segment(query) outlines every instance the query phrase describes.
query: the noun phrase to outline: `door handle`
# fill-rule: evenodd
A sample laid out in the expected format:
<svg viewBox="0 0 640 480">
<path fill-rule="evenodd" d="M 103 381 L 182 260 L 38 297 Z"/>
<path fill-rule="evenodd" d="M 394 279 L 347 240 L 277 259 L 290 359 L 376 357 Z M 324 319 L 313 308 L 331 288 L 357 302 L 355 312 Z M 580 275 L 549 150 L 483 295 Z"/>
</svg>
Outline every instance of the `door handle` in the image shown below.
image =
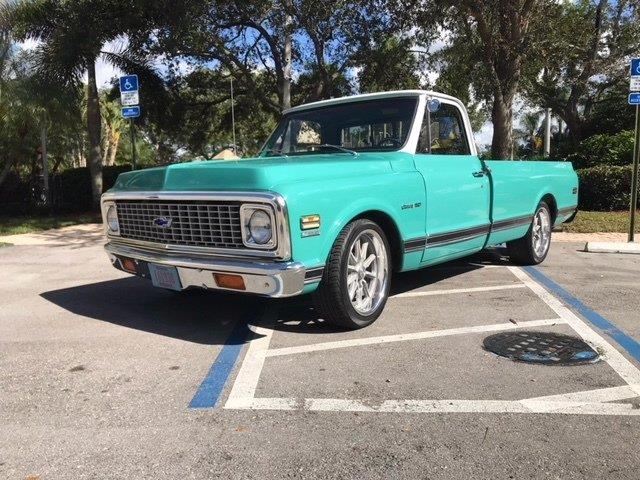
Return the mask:
<svg viewBox="0 0 640 480">
<path fill-rule="evenodd" d="M 473 176 L 477 178 L 479 178 L 485 176 L 486 172 L 483 170 L 479 171 L 477 171 L 472 173 Z"/>
</svg>

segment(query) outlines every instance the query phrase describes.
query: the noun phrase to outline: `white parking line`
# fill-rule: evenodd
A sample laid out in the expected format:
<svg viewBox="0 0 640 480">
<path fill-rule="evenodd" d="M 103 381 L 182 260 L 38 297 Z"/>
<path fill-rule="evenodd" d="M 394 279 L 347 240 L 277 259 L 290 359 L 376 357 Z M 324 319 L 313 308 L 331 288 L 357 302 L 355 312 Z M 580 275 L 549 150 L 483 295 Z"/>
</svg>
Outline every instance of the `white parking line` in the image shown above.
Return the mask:
<svg viewBox="0 0 640 480">
<path fill-rule="evenodd" d="M 389 298 L 397 298 L 414 297 L 429 296 L 450 294 L 467 293 L 493 291 L 495 291 L 511 289 L 526 288 L 526 285 L 519 283 L 515 283 L 511 284 L 499 285 L 494 286 L 451 289 L 424 291 L 419 291 L 407 292 L 390 296 Z"/>
<path fill-rule="evenodd" d="M 518 324 L 497 324 L 338 341 L 269 350 L 269 345 L 274 329 L 255 326 L 254 331 L 259 338 L 251 341 L 224 408 L 270 410 L 301 410 L 349 412 L 426 413 L 548 413 L 602 415 L 640 415 L 640 410 L 633 403 L 608 403 L 640 396 L 640 371 L 617 350 L 543 287 L 532 279 L 520 268 L 508 266 L 508 268 L 523 284 L 508 285 L 508 289 L 527 287 L 555 312 L 560 318 L 522 322 Z M 493 400 L 466 400 L 460 399 L 442 400 L 416 399 L 375 402 L 359 399 L 311 398 L 254 398 L 265 359 L 271 357 L 353 347 L 465 334 L 558 324 L 569 325 L 586 341 L 603 353 L 603 358 L 628 385 L 511 401 Z M 426 292 L 430 295 L 504 289 L 505 285 L 493 287 L 484 287 Z M 420 297 L 423 292 L 408 292 L 400 296 Z"/>
<path fill-rule="evenodd" d="M 566 323 L 560 318 L 551 319 L 537 320 L 520 322 L 516 324 L 510 323 L 506 323 L 483 325 L 440 330 L 436 330 L 404 334 L 400 334 L 352 339 L 290 347 L 286 347 L 267 350 L 265 354 L 269 357 L 305 353 L 360 346 L 391 343 L 396 342 L 417 340 L 454 335 L 489 332 L 553 325 Z"/>
</svg>

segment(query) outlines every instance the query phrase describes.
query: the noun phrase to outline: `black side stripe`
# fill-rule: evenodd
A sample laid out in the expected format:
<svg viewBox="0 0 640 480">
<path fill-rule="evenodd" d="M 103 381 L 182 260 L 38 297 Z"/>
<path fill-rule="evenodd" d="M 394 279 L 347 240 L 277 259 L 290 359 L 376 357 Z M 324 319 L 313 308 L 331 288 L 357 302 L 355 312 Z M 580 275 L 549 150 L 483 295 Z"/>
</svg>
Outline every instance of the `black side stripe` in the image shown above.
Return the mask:
<svg viewBox="0 0 640 480">
<path fill-rule="evenodd" d="M 577 205 L 574 205 L 574 206 L 558 209 L 557 213 L 560 217 L 560 215 L 565 215 L 574 213 L 577 209 Z"/>
<path fill-rule="evenodd" d="M 492 227 L 492 231 L 497 231 L 504 230 L 521 226 L 528 225 L 532 222 L 533 216 L 531 215 L 527 215 L 525 216 L 517 217 L 499 221 L 493 223 Z"/>
<path fill-rule="evenodd" d="M 318 281 L 322 278 L 324 269 L 324 266 L 319 266 L 321 267 L 317 267 L 306 270 L 305 275 L 305 283 L 312 283 L 316 281 Z"/>
<path fill-rule="evenodd" d="M 414 239 L 404 242 L 404 250 L 406 254 L 411 252 L 424 250 L 426 243 L 426 237 L 422 237 L 420 238 Z"/>
<path fill-rule="evenodd" d="M 427 248 L 465 241 L 488 233 L 490 229 L 490 224 L 480 226 L 446 233 L 429 236 L 427 238 Z"/>
<path fill-rule="evenodd" d="M 438 234 L 409 240 L 404 243 L 404 249 L 405 253 L 409 253 L 426 249 L 465 241 L 482 236 L 486 235 L 491 232 L 505 230 L 522 226 L 529 225 L 532 221 L 533 215 L 524 215 L 526 216 L 515 217 L 494 222 L 494 223 L 471 228 Z M 559 214 L 573 212 L 575 207 L 559 210 Z"/>
</svg>

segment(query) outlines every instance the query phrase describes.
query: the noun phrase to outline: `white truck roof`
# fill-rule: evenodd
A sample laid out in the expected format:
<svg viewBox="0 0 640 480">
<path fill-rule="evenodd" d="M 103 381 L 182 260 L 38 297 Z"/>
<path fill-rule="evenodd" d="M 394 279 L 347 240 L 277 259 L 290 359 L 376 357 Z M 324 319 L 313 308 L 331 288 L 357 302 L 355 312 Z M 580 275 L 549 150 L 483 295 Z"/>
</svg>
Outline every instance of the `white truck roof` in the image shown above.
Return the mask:
<svg viewBox="0 0 640 480">
<path fill-rule="evenodd" d="M 449 100 L 462 106 L 462 104 L 457 98 L 438 92 L 423 90 L 398 90 L 391 91 L 354 95 L 318 101 L 300 105 L 283 111 L 284 114 L 315 108 L 338 104 L 385 98 L 427 95 L 431 97 Z"/>
</svg>

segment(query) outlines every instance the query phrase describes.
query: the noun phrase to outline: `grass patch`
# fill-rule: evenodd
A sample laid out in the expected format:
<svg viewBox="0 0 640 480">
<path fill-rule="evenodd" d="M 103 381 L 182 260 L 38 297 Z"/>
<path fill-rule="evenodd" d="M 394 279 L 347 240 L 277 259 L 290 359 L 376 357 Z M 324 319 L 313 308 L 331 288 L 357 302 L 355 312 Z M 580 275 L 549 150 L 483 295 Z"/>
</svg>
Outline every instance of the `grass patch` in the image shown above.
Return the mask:
<svg viewBox="0 0 640 480">
<path fill-rule="evenodd" d="M 12 246 L 14 244 L 4 242 L 0 242 L 0 248 Z"/>
<path fill-rule="evenodd" d="M 98 223 L 102 221 L 98 214 L 89 213 L 87 214 L 69 214 L 45 216 L 0 216 L 0 235 L 11 235 L 29 233 L 87 223 Z"/>
<path fill-rule="evenodd" d="M 573 222 L 568 224 L 563 224 L 563 231 L 567 232 L 576 233 L 616 232 L 624 233 L 628 231 L 629 225 L 629 211 L 605 212 L 579 211 Z M 640 233 L 640 211 L 637 211 L 636 218 L 635 231 Z"/>
</svg>

